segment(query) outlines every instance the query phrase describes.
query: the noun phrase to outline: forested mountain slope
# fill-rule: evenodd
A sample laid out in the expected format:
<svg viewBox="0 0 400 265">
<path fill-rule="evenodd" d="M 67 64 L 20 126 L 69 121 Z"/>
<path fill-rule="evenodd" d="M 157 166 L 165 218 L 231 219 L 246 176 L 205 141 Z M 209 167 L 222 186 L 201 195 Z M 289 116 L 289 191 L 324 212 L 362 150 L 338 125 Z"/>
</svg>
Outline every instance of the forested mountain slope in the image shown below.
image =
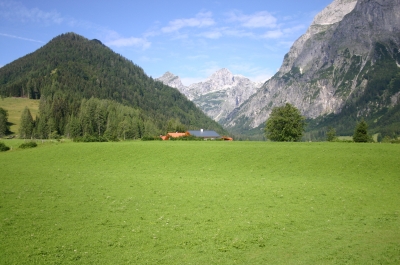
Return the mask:
<svg viewBox="0 0 400 265">
<path fill-rule="evenodd" d="M 225 132 L 221 126 L 209 118 L 199 109 L 176 89 L 168 86 L 147 76 L 141 68 L 125 58 L 117 54 L 97 40 L 89 40 L 74 33 L 68 33 L 60 35 L 38 50 L 0 68 L 0 96 L 5 97 L 28 97 L 34 99 L 41 99 L 42 116 L 46 107 L 48 112 L 55 112 L 49 118 L 62 123 L 54 128 L 59 134 L 64 134 L 70 118 L 79 116 L 83 99 L 88 100 L 92 98 L 109 102 L 111 101 L 133 109 L 141 123 L 151 123 L 152 134 L 165 132 L 171 123 L 181 125 L 187 129 L 212 129 L 221 133 Z M 110 117 L 106 116 L 105 121 Z"/>
</svg>

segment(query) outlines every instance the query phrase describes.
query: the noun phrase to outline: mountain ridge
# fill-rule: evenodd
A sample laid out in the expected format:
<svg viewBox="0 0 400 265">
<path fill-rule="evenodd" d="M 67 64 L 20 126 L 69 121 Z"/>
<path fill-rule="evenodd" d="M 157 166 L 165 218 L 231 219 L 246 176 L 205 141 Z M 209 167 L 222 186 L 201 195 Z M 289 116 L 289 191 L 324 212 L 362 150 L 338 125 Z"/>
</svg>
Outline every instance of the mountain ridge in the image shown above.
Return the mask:
<svg viewBox="0 0 400 265">
<path fill-rule="evenodd" d="M 234 75 L 226 68 L 222 68 L 213 73 L 206 80 L 191 84 L 188 86 L 184 86 L 179 77 L 169 72 L 167 72 L 162 76 L 156 79 L 165 84 L 176 88 L 190 100 L 192 101 L 210 117 L 217 121 L 226 117 L 231 112 L 238 107 L 261 87 L 261 83 L 252 82 L 250 79 L 241 75 Z"/>
<path fill-rule="evenodd" d="M 241 133 L 251 130 L 260 130 L 267 119 L 273 107 L 279 106 L 287 102 L 291 103 L 301 110 L 302 114 L 311 119 L 317 119 L 329 115 L 336 115 L 333 124 L 338 127 L 339 133 L 350 133 L 349 129 L 350 123 L 355 123 L 359 117 L 364 116 L 372 122 L 380 117 L 379 113 L 388 111 L 395 106 L 389 104 L 388 101 L 397 102 L 397 88 L 390 88 L 389 83 L 397 82 L 398 74 L 400 39 L 400 1 L 362 0 L 354 1 L 336 0 L 330 5 L 317 15 L 307 32 L 296 41 L 284 59 L 280 70 L 244 103 L 220 123 L 230 130 Z M 328 22 L 335 23 L 324 23 L 324 16 L 330 16 L 333 10 L 339 10 L 335 19 L 329 18 Z M 385 77 L 385 89 L 376 88 L 375 83 L 380 82 Z M 389 69 L 385 74 L 377 74 L 381 67 Z M 320 130 L 324 129 L 314 123 L 310 128 Z M 339 114 L 347 111 L 352 120 Z M 374 122 L 373 126 L 378 126 L 379 122 Z M 352 114 L 346 109 L 353 109 Z M 386 65 L 378 67 L 379 63 Z M 323 23 L 322 27 L 316 23 Z"/>
</svg>

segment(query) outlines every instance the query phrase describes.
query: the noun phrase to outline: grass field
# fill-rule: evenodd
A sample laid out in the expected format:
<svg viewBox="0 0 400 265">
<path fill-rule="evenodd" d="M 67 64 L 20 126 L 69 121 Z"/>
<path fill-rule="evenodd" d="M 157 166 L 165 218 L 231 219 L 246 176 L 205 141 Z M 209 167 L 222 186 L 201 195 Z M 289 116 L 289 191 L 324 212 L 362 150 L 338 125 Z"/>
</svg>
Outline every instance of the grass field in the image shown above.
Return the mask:
<svg viewBox="0 0 400 265">
<path fill-rule="evenodd" d="M 38 148 L 23 150 L 17 148 L 0 154 L 0 264 L 272 264 L 400 264 L 400 145 L 382 144 L 326 143 L 217 142 L 133 142 L 111 143 L 39 143 Z M 18 146 L 14 140 L 3 140 L 8 145 Z"/>
<path fill-rule="evenodd" d="M 8 121 L 12 124 L 10 128 L 11 131 L 16 134 L 18 133 L 19 125 L 22 112 L 26 106 L 30 109 L 33 119 L 35 119 L 37 114 L 38 114 L 39 104 L 39 100 L 35 100 L 24 98 L 15 98 L 9 97 L 7 98 L 0 98 L 0 107 L 8 111 L 9 117 L 8 116 Z"/>
</svg>

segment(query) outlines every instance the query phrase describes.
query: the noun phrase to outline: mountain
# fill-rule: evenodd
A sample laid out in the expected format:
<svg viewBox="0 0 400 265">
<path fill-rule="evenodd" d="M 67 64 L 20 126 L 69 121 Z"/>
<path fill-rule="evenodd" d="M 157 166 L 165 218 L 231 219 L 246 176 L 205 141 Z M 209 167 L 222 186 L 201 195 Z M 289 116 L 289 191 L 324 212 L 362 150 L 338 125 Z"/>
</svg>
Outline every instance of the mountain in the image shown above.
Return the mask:
<svg viewBox="0 0 400 265">
<path fill-rule="evenodd" d="M 400 133 L 400 97 L 400 0 L 335 0 L 315 17 L 307 32 L 296 41 L 284 58 L 283 63 L 278 72 L 244 103 L 225 119 L 220 121 L 225 127 L 237 133 L 251 133 L 260 135 L 272 109 L 287 102 L 292 103 L 308 118 L 309 139 L 316 135 L 323 135 L 328 126 L 333 126 L 339 134 L 351 135 L 357 120 L 365 117 L 372 131 L 388 134 Z"/>
<path fill-rule="evenodd" d="M 167 72 L 161 77 L 156 79 L 165 84 L 176 88 L 188 98 L 192 101 L 210 117 L 216 121 L 219 121 L 226 118 L 233 110 L 239 106 L 252 95 L 253 95 L 262 84 L 253 82 L 244 76 L 238 75 L 233 75 L 228 69 L 224 68 L 212 74 L 209 78 L 202 82 L 192 84 L 189 86 L 184 86 L 179 77 Z"/>
<path fill-rule="evenodd" d="M 93 101 L 88 105 L 105 104 L 115 109 L 117 105 L 108 102 L 108 100 L 133 109 L 125 113 L 135 113 L 136 119 L 140 119 L 140 124 L 147 124 L 153 134 L 166 132 L 171 124 L 177 124 L 179 128 L 194 129 L 202 128 L 215 130 L 221 133 L 227 133 L 220 125 L 208 117 L 190 101 L 177 90 L 147 76 L 141 68 L 125 58 L 117 54 L 97 40 L 89 40 L 74 33 L 67 33 L 56 37 L 38 50 L 0 68 L 0 96 L 5 97 L 28 97 L 34 99 L 41 99 L 42 105 L 47 104 L 53 114 L 48 117 L 50 122 L 58 124 L 53 129 L 59 134 L 64 134 L 68 124 L 68 120 L 79 115 L 82 107 L 87 107 L 82 102 L 94 98 L 104 101 Z M 112 118 L 108 115 L 102 118 L 105 124 L 99 124 L 98 134 L 103 134 L 102 128 L 109 124 L 107 120 Z"/>
</svg>

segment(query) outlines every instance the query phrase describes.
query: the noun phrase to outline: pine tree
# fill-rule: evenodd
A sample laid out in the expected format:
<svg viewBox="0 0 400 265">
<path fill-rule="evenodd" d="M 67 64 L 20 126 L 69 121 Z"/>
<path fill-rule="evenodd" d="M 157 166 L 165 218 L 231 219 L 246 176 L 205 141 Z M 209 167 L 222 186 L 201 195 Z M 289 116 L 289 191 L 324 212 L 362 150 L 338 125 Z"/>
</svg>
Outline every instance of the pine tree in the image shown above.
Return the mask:
<svg viewBox="0 0 400 265">
<path fill-rule="evenodd" d="M 326 135 L 326 140 L 330 142 L 336 141 L 334 140 L 338 137 L 336 135 L 336 131 L 333 127 L 329 127 L 327 132 Z"/>
<path fill-rule="evenodd" d="M 367 142 L 371 141 L 371 137 L 368 134 L 368 126 L 366 122 L 365 122 L 363 118 L 357 125 L 354 132 L 353 139 L 354 142 Z"/>
<path fill-rule="evenodd" d="M 9 131 L 8 120 L 8 112 L 4 109 L 0 107 L 0 137 L 2 137 L 6 135 Z"/>
<path fill-rule="evenodd" d="M 21 115 L 19 133 L 19 137 L 25 139 L 31 138 L 33 136 L 34 122 L 30 111 L 28 107 L 27 108 L 26 106 Z"/>
</svg>

